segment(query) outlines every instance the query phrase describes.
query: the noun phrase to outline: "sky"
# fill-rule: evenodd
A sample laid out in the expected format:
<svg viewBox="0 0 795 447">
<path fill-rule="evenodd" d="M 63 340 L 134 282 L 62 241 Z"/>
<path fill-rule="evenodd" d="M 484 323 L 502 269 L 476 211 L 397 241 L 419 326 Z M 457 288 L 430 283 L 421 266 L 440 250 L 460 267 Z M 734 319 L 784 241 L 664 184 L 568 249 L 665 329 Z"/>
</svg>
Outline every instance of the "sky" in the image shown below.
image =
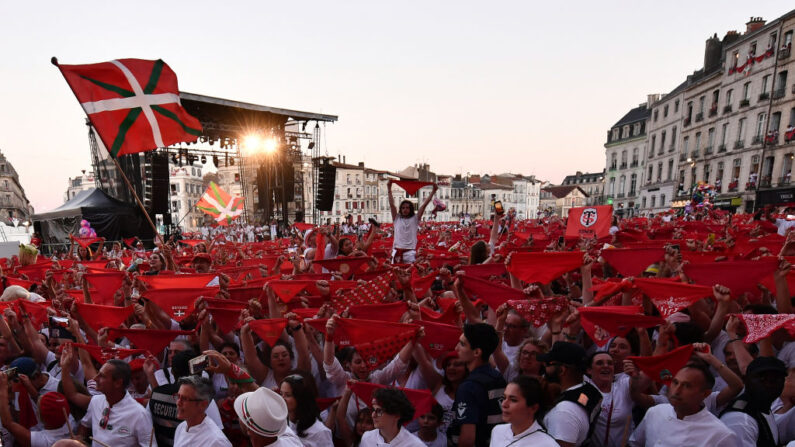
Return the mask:
<svg viewBox="0 0 795 447">
<path fill-rule="evenodd" d="M 603 170 L 606 131 L 628 111 L 646 101 L 647 93 L 667 93 L 703 64 L 704 41 L 716 32 L 720 38 L 729 30 L 743 31 L 751 15 L 772 20 L 790 11 L 786 2 L 768 0 L 746 1 L 578 1 L 556 2 L 510 1 L 306 1 L 302 2 L 244 1 L 157 1 L 125 3 L 101 1 L 0 2 L 0 56 L 0 150 L 13 163 L 36 213 L 60 206 L 70 178 L 91 167 L 84 113 L 50 58 L 56 55 L 62 64 L 85 64 L 122 58 L 163 59 L 177 72 L 180 90 L 276 107 L 338 115 L 340 121 L 326 126 L 322 150 L 330 155 L 345 154 L 348 164 L 362 161 L 375 169 L 398 170 L 417 163 L 427 163 L 440 174 L 514 172 L 558 183 L 568 174 Z"/>
</svg>

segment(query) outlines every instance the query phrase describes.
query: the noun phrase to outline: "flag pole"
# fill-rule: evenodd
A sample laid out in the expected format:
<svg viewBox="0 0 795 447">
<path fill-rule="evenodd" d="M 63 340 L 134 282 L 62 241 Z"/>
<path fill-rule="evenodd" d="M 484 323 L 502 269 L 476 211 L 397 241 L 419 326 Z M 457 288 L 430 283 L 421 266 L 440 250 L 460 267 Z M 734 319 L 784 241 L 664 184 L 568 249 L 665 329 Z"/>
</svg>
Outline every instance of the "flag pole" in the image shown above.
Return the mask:
<svg viewBox="0 0 795 447">
<path fill-rule="evenodd" d="M 138 195 L 136 191 L 129 180 L 119 164 L 116 157 L 110 156 L 129 190 L 132 194 L 136 202 L 140 209 L 143 213 L 147 221 L 153 230 L 156 237 L 160 244 L 165 244 L 163 239 L 145 208 Z"/>
<path fill-rule="evenodd" d="M 109 153 L 110 158 L 112 159 L 117 169 L 134 198 L 149 224 L 153 230 L 156 237 L 163 245 L 164 241 L 150 217 L 132 185 L 124 172 L 120 166 L 116 157 Z M 66 78 L 63 72 L 60 68 L 58 61 L 56 57 L 51 57 L 51 63 L 58 68 L 64 78 Z M 86 113 L 87 118 L 92 128 L 96 128 L 91 118 L 90 114 Z M 103 146 L 104 144 L 107 151 L 108 147 L 103 139 Z M 76 92 L 72 89 L 73 93 L 78 100 Z M 100 139 L 102 139 L 102 135 L 100 135 Z"/>
</svg>

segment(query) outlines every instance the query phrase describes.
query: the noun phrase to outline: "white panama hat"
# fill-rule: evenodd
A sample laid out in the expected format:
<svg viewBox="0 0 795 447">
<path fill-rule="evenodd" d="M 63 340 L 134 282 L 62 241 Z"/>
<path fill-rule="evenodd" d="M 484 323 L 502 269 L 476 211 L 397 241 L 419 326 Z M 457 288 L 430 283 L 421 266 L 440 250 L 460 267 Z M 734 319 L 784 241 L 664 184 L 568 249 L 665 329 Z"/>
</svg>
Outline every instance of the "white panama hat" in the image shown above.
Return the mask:
<svg viewBox="0 0 795 447">
<path fill-rule="evenodd" d="M 249 430 L 263 437 L 278 437 L 286 432 L 288 412 L 287 405 L 281 396 L 268 388 L 262 387 L 255 391 L 242 394 L 235 399 L 234 408 L 242 424 Z"/>
</svg>

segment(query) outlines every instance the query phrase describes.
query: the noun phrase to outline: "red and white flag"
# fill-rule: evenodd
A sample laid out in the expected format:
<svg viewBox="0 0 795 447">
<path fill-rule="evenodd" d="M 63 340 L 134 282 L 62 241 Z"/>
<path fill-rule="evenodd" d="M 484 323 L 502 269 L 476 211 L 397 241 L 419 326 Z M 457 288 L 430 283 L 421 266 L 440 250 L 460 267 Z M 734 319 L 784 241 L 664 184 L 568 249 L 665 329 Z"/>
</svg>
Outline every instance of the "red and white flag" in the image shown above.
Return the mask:
<svg viewBox="0 0 795 447">
<path fill-rule="evenodd" d="M 610 204 L 602 206 L 578 207 L 569 210 L 566 232 L 566 237 L 571 238 L 600 238 L 608 235 L 612 220 L 613 208 Z"/>
<path fill-rule="evenodd" d="M 108 151 L 112 157 L 152 150 L 182 142 L 193 142 L 202 134 L 201 123 L 181 106 L 176 75 L 163 60 L 122 59 L 99 63 L 82 65 L 59 65 L 53 57 L 53 63 L 58 67 L 86 113 Z"/>
</svg>

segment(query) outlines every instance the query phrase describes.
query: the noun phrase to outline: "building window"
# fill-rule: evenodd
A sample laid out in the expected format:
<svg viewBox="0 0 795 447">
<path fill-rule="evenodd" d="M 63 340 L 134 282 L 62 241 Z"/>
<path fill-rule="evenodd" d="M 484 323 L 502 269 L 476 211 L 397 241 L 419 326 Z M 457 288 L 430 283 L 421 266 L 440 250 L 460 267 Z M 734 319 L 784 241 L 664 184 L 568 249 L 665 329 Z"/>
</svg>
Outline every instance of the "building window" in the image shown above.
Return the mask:
<svg viewBox="0 0 795 447">
<path fill-rule="evenodd" d="M 619 139 L 619 130 L 620 129 L 616 128 L 612 130 L 612 136 L 611 141 L 613 141 Z"/>
<path fill-rule="evenodd" d="M 746 82 L 743 86 L 742 97 L 743 100 L 749 100 L 750 88 L 750 82 Z"/>
<path fill-rule="evenodd" d="M 633 173 L 630 178 L 630 184 L 629 195 L 631 196 L 635 196 L 636 192 L 637 178 L 637 174 Z"/>
<path fill-rule="evenodd" d="M 622 196 L 625 194 L 625 188 L 626 178 L 623 174 L 620 178 L 619 183 L 619 195 Z"/>
<path fill-rule="evenodd" d="M 699 99 L 699 106 L 698 113 L 703 115 L 704 111 L 705 100 L 705 96 L 701 96 Z"/>
<path fill-rule="evenodd" d="M 688 154 L 689 146 L 689 137 L 685 136 L 683 139 L 683 145 L 682 150 L 683 148 L 683 154 Z"/>
<path fill-rule="evenodd" d="M 679 107 L 680 101 L 677 99 L 674 104 L 674 113 L 678 113 L 679 109 Z"/>
<path fill-rule="evenodd" d="M 668 181 L 672 180 L 673 171 L 674 167 L 674 161 L 672 157 L 668 162 L 668 170 L 667 179 Z"/>
<path fill-rule="evenodd" d="M 653 119 L 655 123 L 658 119 L 658 110 L 655 110 L 654 113 L 654 115 Z"/>
<path fill-rule="evenodd" d="M 654 196 L 651 196 L 651 207 L 654 208 L 656 207 L 656 196 L 652 195 Z"/>
<path fill-rule="evenodd" d="M 762 78 L 762 86 L 761 90 L 762 94 L 764 94 L 768 92 L 769 83 L 771 75 L 767 75 Z"/>
<path fill-rule="evenodd" d="M 732 97 L 733 91 L 734 90 L 730 89 L 726 91 L 725 103 L 727 106 L 731 106 L 732 102 Z"/>
<path fill-rule="evenodd" d="M 641 131 L 641 125 L 640 123 L 636 123 L 633 127 L 633 135 L 636 135 L 634 136 L 640 135 Z"/>
<path fill-rule="evenodd" d="M 756 137 L 761 137 L 763 133 L 766 115 L 763 111 L 763 113 L 758 114 L 756 129 L 755 134 Z"/>
<path fill-rule="evenodd" d="M 668 116 L 668 105 L 665 105 L 663 109 L 663 114 L 664 118 Z"/>
</svg>

